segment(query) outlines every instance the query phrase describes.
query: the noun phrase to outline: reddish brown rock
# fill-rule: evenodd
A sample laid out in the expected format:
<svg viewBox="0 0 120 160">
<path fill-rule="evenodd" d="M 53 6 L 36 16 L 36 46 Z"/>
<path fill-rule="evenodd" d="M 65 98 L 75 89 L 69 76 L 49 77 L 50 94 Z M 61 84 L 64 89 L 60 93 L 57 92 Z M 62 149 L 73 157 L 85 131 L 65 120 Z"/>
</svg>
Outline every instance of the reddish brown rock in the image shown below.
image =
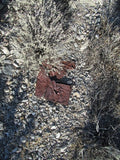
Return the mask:
<svg viewBox="0 0 120 160">
<path fill-rule="evenodd" d="M 61 62 L 64 66 L 62 67 L 66 70 L 67 69 L 75 69 L 75 63 L 72 61 L 73 62 L 69 61 L 61 61 Z"/>
<path fill-rule="evenodd" d="M 58 72 L 50 71 L 49 74 L 50 77 L 55 77 L 55 75 L 57 79 L 60 79 L 67 73 L 63 70 L 61 70 L 61 72 L 60 70 L 58 74 Z"/>
<path fill-rule="evenodd" d="M 48 87 L 45 94 L 45 98 L 50 101 L 57 103 L 60 103 L 64 105 L 68 105 L 70 93 L 71 93 L 71 86 L 63 84 L 57 83 L 55 81 L 51 81 L 51 83 Z"/>
<path fill-rule="evenodd" d="M 61 64 L 63 64 L 62 68 L 64 69 L 60 70 L 59 69 L 59 73 L 57 72 L 51 71 L 49 72 L 49 76 L 52 77 L 56 76 L 56 78 L 60 79 L 64 77 L 62 76 L 66 76 L 65 75 L 67 71 L 67 70 L 72 69 L 76 68 L 75 67 L 75 63 L 70 61 L 61 61 Z M 48 66 L 48 65 L 47 64 L 47 66 Z"/>
<path fill-rule="evenodd" d="M 74 62 L 61 61 L 63 62 L 61 62 L 63 65 L 63 70 L 60 70 L 58 74 L 58 72 L 51 71 L 49 72 L 49 76 L 47 76 L 45 72 L 45 68 L 47 68 L 47 69 L 51 67 L 50 65 L 46 65 L 46 61 L 43 65 L 43 67 L 41 67 L 41 70 L 38 75 L 37 79 L 35 95 L 40 98 L 43 96 L 48 100 L 53 102 L 56 103 L 60 103 L 64 105 L 68 105 L 69 99 L 71 92 L 71 86 L 66 84 L 60 83 L 56 83 L 58 82 L 54 80 L 54 76 L 56 79 L 60 79 L 64 77 L 67 71 L 67 69 L 71 69 L 75 68 L 75 66 Z"/>
<path fill-rule="evenodd" d="M 51 82 L 49 77 L 47 76 L 46 76 L 44 68 L 43 70 L 42 68 L 38 75 L 37 79 L 36 88 L 35 95 L 40 98 L 43 96 L 44 96 L 45 93 L 50 83 Z"/>
</svg>

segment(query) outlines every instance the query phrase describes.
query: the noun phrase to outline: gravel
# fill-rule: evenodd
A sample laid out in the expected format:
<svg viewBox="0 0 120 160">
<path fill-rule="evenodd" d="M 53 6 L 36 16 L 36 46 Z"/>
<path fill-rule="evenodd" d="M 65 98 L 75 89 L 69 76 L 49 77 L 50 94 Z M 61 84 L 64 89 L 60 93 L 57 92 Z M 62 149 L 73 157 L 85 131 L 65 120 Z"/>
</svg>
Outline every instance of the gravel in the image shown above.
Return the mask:
<svg viewBox="0 0 120 160">
<path fill-rule="evenodd" d="M 44 98 L 39 99 L 34 95 L 37 76 L 41 61 L 39 57 L 36 61 L 32 51 L 35 48 L 31 44 L 28 46 L 26 35 L 17 39 L 16 32 L 19 32 L 20 28 L 19 22 L 20 17 L 16 14 L 16 26 L 14 21 L 14 24 L 10 13 L 6 14 L 6 18 L 10 16 L 9 23 L 9 28 L 2 29 L 1 33 L 5 40 L 0 45 L 0 144 L 1 148 L 0 159 L 5 160 L 50 160 L 68 160 L 74 151 L 72 146 L 74 145 L 78 137 L 79 129 L 76 129 L 82 127 L 87 120 L 86 109 L 90 104 L 89 95 L 93 79 L 92 78 L 87 71 L 84 71 L 85 63 L 85 55 L 84 53 L 89 44 L 89 36 L 92 36 L 92 28 L 95 24 L 99 28 L 100 20 L 100 16 L 102 11 L 102 7 L 98 5 L 85 7 L 80 4 L 78 6 L 78 1 L 74 1 L 70 8 L 73 10 L 73 21 L 70 23 L 69 28 L 65 33 L 59 33 L 63 36 L 59 43 L 56 43 L 50 48 L 53 52 L 54 56 L 58 56 L 64 59 L 74 59 L 76 64 L 75 70 L 68 73 L 68 76 L 73 79 L 75 83 L 72 88 L 72 92 L 70 98 L 68 106 L 63 106 L 59 104 L 54 104 L 45 100 Z M 19 9 L 19 6 L 17 2 L 12 2 L 15 9 Z M 45 37 L 48 33 L 48 29 L 44 35 Z M 26 5 L 30 7 L 30 3 Z M 97 34 L 95 38 L 99 38 Z M 60 10 L 58 14 L 61 15 Z M 47 53 L 44 57 L 47 57 Z M 22 12 L 21 17 L 22 19 Z"/>
</svg>

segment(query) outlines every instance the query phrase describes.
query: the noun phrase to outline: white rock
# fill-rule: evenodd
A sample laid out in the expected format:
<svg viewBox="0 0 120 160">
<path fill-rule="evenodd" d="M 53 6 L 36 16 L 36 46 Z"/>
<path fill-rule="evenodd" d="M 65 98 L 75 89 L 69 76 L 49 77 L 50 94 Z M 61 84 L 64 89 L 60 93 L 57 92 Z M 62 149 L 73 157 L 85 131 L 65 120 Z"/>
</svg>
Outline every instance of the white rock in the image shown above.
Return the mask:
<svg viewBox="0 0 120 160">
<path fill-rule="evenodd" d="M 78 46 L 78 44 L 76 43 L 74 43 L 75 48 L 79 47 Z"/>
<path fill-rule="evenodd" d="M 16 59 L 16 62 L 20 65 L 22 65 L 24 61 L 23 59 Z"/>
<path fill-rule="evenodd" d="M 58 127 L 55 126 L 52 126 L 51 129 L 54 130 Z"/>
<path fill-rule="evenodd" d="M 13 63 L 13 65 L 17 68 L 20 66 L 16 63 Z"/>
<path fill-rule="evenodd" d="M 79 42 L 80 41 L 85 39 L 84 35 L 79 35 L 81 36 L 76 36 L 76 38 Z"/>
<path fill-rule="evenodd" d="M 99 35 L 95 35 L 95 38 L 98 39 L 99 39 Z"/>
<path fill-rule="evenodd" d="M 72 94 L 74 95 L 72 96 L 79 98 L 80 98 L 80 94 L 77 92 L 76 92 Z"/>
<path fill-rule="evenodd" d="M 87 41 L 81 46 L 80 51 L 84 51 L 88 46 L 89 42 Z"/>
<path fill-rule="evenodd" d="M 62 147 L 60 151 L 62 152 L 66 152 L 65 151 L 67 147 L 63 147 L 63 149 Z"/>
<path fill-rule="evenodd" d="M 57 133 L 56 136 L 57 139 L 60 138 L 60 133 Z"/>
<path fill-rule="evenodd" d="M 25 80 L 26 85 L 27 84 L 29 83 L 29 82 L 27 78 Z"/>
<path fill-rule="evenodd" d="M 89 18 L 90 16 L 89 12 L 88 14 L 85 15 L 85 17 Z"/>
<path fill-rule="evenodd" d="M 2 47 L 1 49 L 2 51 L 5 55 L 9 55 L 10 52 L 9 51 L 6 47 Z"/>
<path fill-rule="evenodd" d="M 24 83 L 21 87 L 22 89 L 26 89 L 27 87 L 26 83 L 25 85 Z"/>
</svg>

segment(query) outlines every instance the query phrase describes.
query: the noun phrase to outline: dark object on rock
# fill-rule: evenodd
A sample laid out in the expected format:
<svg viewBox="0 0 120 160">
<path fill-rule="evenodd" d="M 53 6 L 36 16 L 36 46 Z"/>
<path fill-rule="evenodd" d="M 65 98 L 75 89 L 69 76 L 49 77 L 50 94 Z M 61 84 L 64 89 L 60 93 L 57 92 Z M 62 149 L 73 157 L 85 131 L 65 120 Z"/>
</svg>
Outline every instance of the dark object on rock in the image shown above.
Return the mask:
<svg viewBox="0 0 120 160">
<path fill-rule="evenodd" d="M 73 85 L 73 83 L 72 79 L 66 77 L 66 76 L 60 79 L 58 79 L 55 75 L 54 77 L 50 77 L 50 79 L 55 81 L 56 83 L 60 83 L 68 85 Z"/>
<path fill-rule="evenodd" d="M 44 67 L 41 67 L 41 71 L 39 72 L 37 80 L 36 87 L 35 95 L 40 98 L 43 96 L 48 100 L 53 102 L 56 103 L 60 103 L 64 105 L 68 105 L 69 99 L 71 92 L 72 85 L 73 83 L 71 79 L 64 76 L 66 75 L 67 69 L 70 69 L 75 68 L 75 63 L 73 66 L 73 62 L 63 62 L 65 63 L 60 62 L 63 64 L 63 71 L 62 69 L 59 73 L 57 72 L 52 72 L 54 71 L 49 72 L 49 76 L 46 75 L 45 70 L 45 65 L 44 63 Z"/>
</svg>

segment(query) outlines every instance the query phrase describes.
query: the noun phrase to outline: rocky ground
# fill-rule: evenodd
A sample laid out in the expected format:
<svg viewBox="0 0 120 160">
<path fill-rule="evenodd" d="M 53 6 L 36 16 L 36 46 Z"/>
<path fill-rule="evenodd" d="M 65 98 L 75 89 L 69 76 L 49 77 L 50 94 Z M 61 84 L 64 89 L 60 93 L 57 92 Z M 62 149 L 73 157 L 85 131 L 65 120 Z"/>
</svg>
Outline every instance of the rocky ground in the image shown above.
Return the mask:
<svg viewBox="0 0 120 160">
<path fill-rule="evenodd" d="M 94 3 L 90 4 L 78 1 L 67 0 L 55 1 L 57 0 L 47 1 L 29 1 L 25 0 L 21 2 L 16 0 L 9 3 L 8 8 L 1 16 L 0 23 L 0 33 L 1 37 L 0 44 L 0 147 L 0 160 L 60 160 L 77 159 L 77 155 L 81 159 L 83 149 L 81 149 L 81 156 L 76 152 L 75 154 L 75 148 L 82 130 L 89 120 L 88 109 L 91 105 L 91 99 L 90 94 L 94 84 L 95 76 L 90 72 L 91 66 L 87 64 L 88 49 L 91 44 L 92 39 L 99 41 L 100 35 L 98 31 L 100 31 L 102 16 L 104 15 L 106 6 L 105 4 Z M 67 76 L 73 79 L 74 83 L 68 105 L 55 104 L 47 101 L 43 98 L 40 99 L 35 96 L 35 89 L 37 77 L 40 70 L 40 66 L 44 60 L 55 66 L 59 66 L 59 58 L 65 60 L 74 60 L 76 65 L 74 70 L 69 72 Z M 84 143 L 79 142 L 79 146 L 84 146 Z"/>
</svg>

